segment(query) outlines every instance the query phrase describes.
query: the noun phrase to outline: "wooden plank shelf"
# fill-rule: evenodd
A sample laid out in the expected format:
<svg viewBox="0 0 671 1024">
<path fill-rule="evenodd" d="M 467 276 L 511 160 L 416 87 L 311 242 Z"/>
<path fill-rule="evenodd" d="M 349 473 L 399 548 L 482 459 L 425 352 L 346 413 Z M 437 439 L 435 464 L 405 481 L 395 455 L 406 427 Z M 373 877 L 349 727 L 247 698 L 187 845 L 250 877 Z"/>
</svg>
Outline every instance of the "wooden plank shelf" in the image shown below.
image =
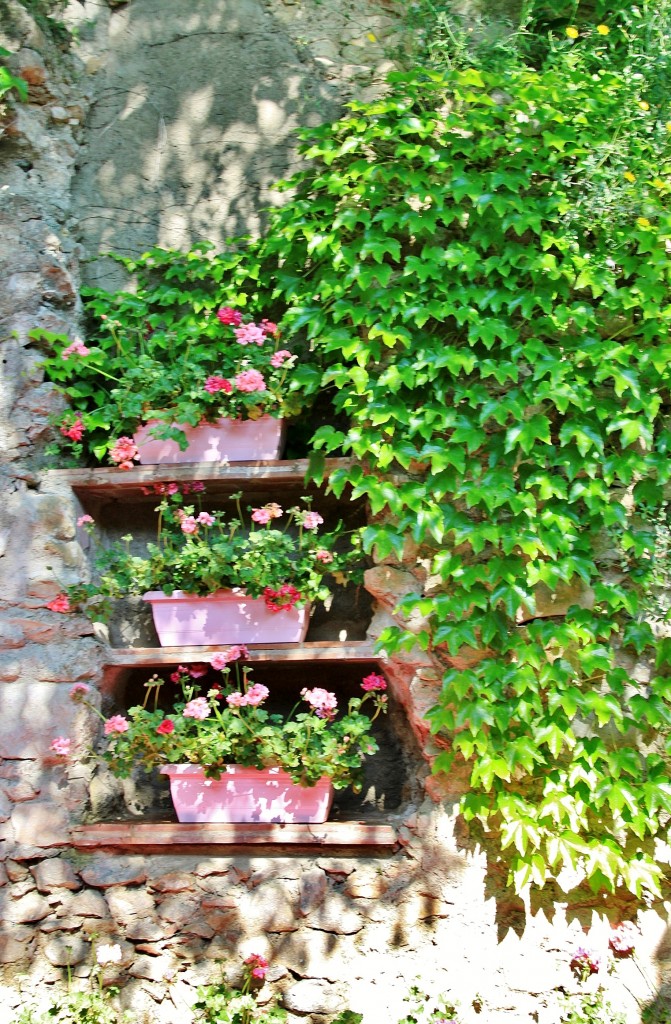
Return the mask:
<svg viewBox="0 0 671 1024">
<path fill-rule="evenodd" d="M 249 656 L 245 662 L 313 662 L 317 661 L 376 662 L 381 658 L 374 653 L 374 644 L 369 641 L 336 642 L 338 641 L 305 642 L 301 644 L 266 644 L 248 645 Z M 104 665 L 114 668 L 132 668 L 166 666 L 188 662 L 209 662 L 212 655 L 222 652 L 222 645 L 216 646 L 141 648 L 107 648 L 104 657 Z"/>
<path fill-rule="evenodd" d="M 306 489 L 319 490 L 318 484 L 304 483 L 309 465 L 309 459 L 257 462 L 239 462 L 226 465 L 218 463 L 185 463 L 173 465 L 139 465 L 125 471 L 111 466 L 79 469 L 47 470 L 44 475 L 45 481 L 51 480 L 71 487 L 83 503 L 90 501 L 113 500 L 126 503 L 150 502 L 157 499 L 155 494 L 144 495 L 144 489 L 161 482 L 191 483 L 197 481 L 205 484 L 208 495 L 223 496 L 243 488 L 246 496 L 280 486 L 302 487 Z M 337 469 L 349 467 L 353 460 L 334 458 L 324 461 L 324 480 Z"/>
<path fill-rule="evenodd" d="M 266 851 L 279 854 L 333 848 L 340 854 L 350 850 L 355 854 L 389 851 L 399 846 L 395 829 L 390 824 L 359 821 L 330 821 L 323 824 L 272 824 L 260 823 L 238 824 L 192 824 L 161 821 L 120 821 L 78 826 L 71 830 L 71 845 L 79 851 L 100 851 L 122 850 L 146 853 L 202 853 L 224 855 L 237 852 Z"/>
</svg>

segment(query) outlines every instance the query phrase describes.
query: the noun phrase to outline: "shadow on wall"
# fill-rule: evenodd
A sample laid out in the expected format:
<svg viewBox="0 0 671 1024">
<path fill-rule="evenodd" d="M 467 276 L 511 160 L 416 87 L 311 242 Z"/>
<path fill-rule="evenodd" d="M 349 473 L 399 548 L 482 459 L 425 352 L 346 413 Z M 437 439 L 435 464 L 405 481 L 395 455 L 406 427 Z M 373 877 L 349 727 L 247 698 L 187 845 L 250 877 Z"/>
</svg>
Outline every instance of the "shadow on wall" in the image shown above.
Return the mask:
<svg viewBox="0 0 671 1024">
<path fill-rule="evenodd" d="M 282 26 L 260 0 L 172 0 L 136 0 L 112 11 L 104 67 L 98 74 L 82 163 L 74 185 L 74 209 L 78 210 L 80 239 L 89 255 L 111 251 L 131 255 L 155 245 L 184 249 L 205 237 L 220 247 L 227 238 L 247 233 L 258 234 L 263 226 L 262 208 L 280 200 L 272 185 L 298 166 L 294 151 L 296 128 L 337 116 L 339 109 L 335 86 L 324 81 L 316 67 L 305 64 Z M 119 269 L 103 259 L 88 267 L 88 283 L 111 288 L 121 284 Z"/>
</svg>

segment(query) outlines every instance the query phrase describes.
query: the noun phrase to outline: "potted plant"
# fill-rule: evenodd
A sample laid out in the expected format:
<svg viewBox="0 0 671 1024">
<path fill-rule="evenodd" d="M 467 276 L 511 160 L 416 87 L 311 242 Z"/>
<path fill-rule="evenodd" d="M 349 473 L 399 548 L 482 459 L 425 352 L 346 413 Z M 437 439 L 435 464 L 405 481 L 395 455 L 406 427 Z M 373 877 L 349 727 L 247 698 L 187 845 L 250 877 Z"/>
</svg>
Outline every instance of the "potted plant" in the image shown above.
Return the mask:
<svg viewBox="0 0 671 1024">
<path fill-rule="evenodd" d="M 316 371 L 308 365 L 297 367 L 298 354 L 282 339 L 279 325 L 262 316 L 255 319 L 228 305 L 171 315 L 158 301 L 153 305 L 137 295 L 97 293 L 92 307 L 98 314 L 97 325 L 86 342 L 43 331 L 32 331 L 32 339 L 48 345 L 49 353 L 42 363 L 47 379 L 54 383 L 68 401 L 69 409 L 58 417 L 56 439 L 49 452 L 63 459 L 106 459 L 123 470 L 141 463 L 208 462 L 277 459 L 283 447 L 285 417 L 300 412 L 303 390 L 315 387 Z M 184 293 L 178 291 L 173 303 L 185 302 Z"/>
<path fill-rule="evenodd" d="M 222 643 L 301 642 L 306 636 L 311 601 L 324 600 L 330 593 L 325 576 L 340 576 L 356 554 L 354 548 L 343 554 L 335 550 L 340 536 L 338 530 L 319 535 L 323 517 L 311 509 L 309 500 L 285 511 L 277 502 L 251 509 L 247 523 L 240 504 L 240 493 L 232 496 L 237 511 L 232 516 L 220 510 L 206 511 L 194 504 L 186 504 L 184 492 L 173 483 L 153 486 L 164 494 L 157 509 L 159 516 L 157 539 L 146 544 L 143 552 L 136 555 L 131 534 L 99 552 L 93 560 L 99 576 L 95 582 L 68 587 L 64 612 L 80 607 L 93 619 L 104 620 L 109 614 L 110 600 L 140 594 L 151 606 L 160 643 L 164 646 L 193 645 L 216 645 Z M 83 515 L 77 523 L 91 533 L 96 528 L 92 517 Z M 202 485 L 194 482 L 188 489 L 199 498 Z"/>
<path fill-rule="evenodd" d="M 134 767 L 157 768 L 170 777 L 172 800 L 180 822 L 216 821 L 315 822 L 326 821 L 335 789 L 361 789 L 364 757 L 379 749 L 370 729 L 378 715 L 386 711 L 386 680 L 373 672 L 362 681 L 362 696 L 351 698 L 342 713 L 335 694 L 318 687 L 301 689 L 300 698 L 288 714 L 271 713 L 265 706 L 270 696 L 268 687 L 251 681 L 251 668 L 240 661 L 249 656 L 245 646 L 236 645 L 212 655 L 209 664 L 178 666 L 169 678 L 182 694 L 167 713 L 159 705 L 165 680 L 154 674 L 146 684 L 143 705 L 131 707 L 126 714 L 103 718 L 107 747 L 100 755 L 117 777 L 128 777 Z M 87 684 L 75 684 L 70 695 L 99 713 L 87 698 Z M 52 744 L 53 753 L 63 756 L 70 748 L 66 737 L 58 737 Z M 221 674 L 221 681 L 206 683 L 210 668 Z M 367 703 L 371 709 L 370 715 L 363 710 Z M 236 670 L 232 679 L 231 664 Z"/>
</svg>

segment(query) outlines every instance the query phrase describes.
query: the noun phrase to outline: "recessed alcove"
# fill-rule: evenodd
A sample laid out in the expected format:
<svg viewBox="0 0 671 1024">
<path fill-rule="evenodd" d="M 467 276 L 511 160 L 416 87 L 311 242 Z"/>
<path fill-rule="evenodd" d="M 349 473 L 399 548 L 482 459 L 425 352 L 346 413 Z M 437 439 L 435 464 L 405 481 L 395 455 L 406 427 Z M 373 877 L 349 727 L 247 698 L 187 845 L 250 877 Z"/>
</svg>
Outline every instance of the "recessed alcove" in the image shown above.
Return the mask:
<svg viewBox="0 0 671 1024">
<path fill-rule="evenodd" d="M 365 502 L 350 500 L 349 491 L 338 497 L 314 483 L 305 483 L 309 460 L 302 460 L 224 465 L 206 463 L 165 466 L 139 466 L 127 471 L 109 468 L 51 471 L 56 477 L 70 484 L 85 512 L 93 516 L 96 526 L 95 543 L 105 547 L 132 533 L 130 548 L 133 553 L 144 554 L 146 543 L 156 538 L 161 487 L 170 482 L 186 488 L 196 480 L 204 485 L 204 493 L 186 494 L 183 503 L 210 511 L 238 512 L 233 495 L 242 493 L 239 502 L 245 519 L 249 521 L 250 509 L 275 500 L 286 510 L 294 506 L 303 506 L 302 498 L 308 498 L 325 520 L 320 532 L 333 530 L 354 531 L 366 524 Z M 361 584 L 350 582 L 346 587 L 333 582 L 330 600 L 312 606 L 307 641 L 331 641 L 347 642 L 364 640 L 372 615 L 372 600 Z M 149 608 L 139 597 L 114 602 L 109 628 L 109 641 L 112 647 L 154 647 L 158 644 Z M 324 462 L 325 477 L 349 466 L 348 460 L 331 459 Z M 88 542 L 95 558 L 93 542 Z"/>
<path fill-rule="evenodd" d="M 322 687 L 336 694 L 340 711 L 345 711 L 350 698 L 364 695 L 360 685 L 365 676 L 380 669 L 376 661 L 345 661 L 336 658 L 332 656 L 312 663 L 268 659 L 239 662 L 251 669 L 251 679 L 268 687 L 270 695 L 264 706 L 271 713 L 286 715 L 308 710 L 300 695 L 302 688 Z M 349 789 L 336 792 L 331 820 L 357 817 L 380 818 L 401 806 L 406 778 L 406 771 L 399 740 L 394 731 L 392 715 L 379 714 L 372 730 L 380 750 L 364 762 L 364 785 L 358 795 Z M 173 662 L 112 669 L 108 666 L 103 697 L 103 711 L 107 716 L 126 712 L 128 708 L 142 704 L 146 697 L 148 680 L 157 674 L 162 680 L 157 706 L 169 714 L 175 701 L 181 698 L 180 688 L 169 679 L 178 666 L 206 665 L 201 649 L 194 649 L 197 657 L 186 657 L 183 649 L 179 658 L 173 653 Z M 153 797 L 144 814 L 170 810 L 166 779 L 156 773 L 142 779 L 142 789 L 152 788 Z M 206 694 L 213 684 L 222 682 L 222 674 L 207 666 L 207 673 L 195 680 L 196 696 Z M 232 666 L 231 678 L 235 679 L 235 666 Z M 368 703 L 372 714 L 372 699 Z M 153 694 L 150 707 L 154 707 Z"/>
</svg>

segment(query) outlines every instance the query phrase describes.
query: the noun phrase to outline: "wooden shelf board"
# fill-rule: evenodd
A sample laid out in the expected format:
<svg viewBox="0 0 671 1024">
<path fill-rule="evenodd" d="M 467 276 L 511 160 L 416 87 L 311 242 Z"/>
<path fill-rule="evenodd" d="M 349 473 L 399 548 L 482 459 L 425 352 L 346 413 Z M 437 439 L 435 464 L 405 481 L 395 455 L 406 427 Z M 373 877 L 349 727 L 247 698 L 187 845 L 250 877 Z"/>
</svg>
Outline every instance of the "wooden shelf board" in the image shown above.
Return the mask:
<svg viewBox="0 0 671 1024">
<path fill-rule="evenodd" d="M 323 824 L 193 824 L 159 821 L 121 821 L 78 826 L 71 830 L 71 842 L 74 848 L 84 851 L 121 849 L 157 853 L 176 852 L 201 854 L 205 852 L 226 853 L 241 851 L 249 852 L 250 848 L 272 848 L 273 852 L 295 853 L 303 849 L 313 852 L 315 848 L 337 848 L 339 853 L 349 849 L 355 852 L 394 849 L 397 845 L 398 839 L 394 828 L 389 824 L 358 821 L 330 821 Z"/>
<path fill-rule="evenodd" d="M 368 641 L 337 642 L 328 640 L 297 645 L 280 644 L 248 645 L 249 662 L 303 662 L 326 661 L 369 662 L 380 660 L 375 654 L 373 644 Z M 103 661 L 105 666 L 125 668 L 149 667 L 196 661 L 209 662 L 211 655 L 221 652 L 221 645 L 205 647 L 116 648 L 107 648 Z"/>
<path fill-rule="evenodd" d="M 156 494 L 143 495 L 143 487 L 162 482 L 190 483 L 196 480 L 205 484 L 209 493 L 230 493 L 241 487 L 248 493 L 280 484 L 292 484 L 315 488 L 317 484 L 304 484 L 309 464 L 308 459 L 234 463 L 227 465 L 211 463 L 186 463 L 174 465 L 141 465 L 125 471 L 114 467 L 54 470 L 46 471 L 45 478 L 68 484 L 81 499 L 113 499 L 124 502 L 136 502 L 140 500 L 155 500 Z M 351 459 L 325 459 L 324 468 L 325 479 L 336 469 L 351 465 Z"/>
</svg>

